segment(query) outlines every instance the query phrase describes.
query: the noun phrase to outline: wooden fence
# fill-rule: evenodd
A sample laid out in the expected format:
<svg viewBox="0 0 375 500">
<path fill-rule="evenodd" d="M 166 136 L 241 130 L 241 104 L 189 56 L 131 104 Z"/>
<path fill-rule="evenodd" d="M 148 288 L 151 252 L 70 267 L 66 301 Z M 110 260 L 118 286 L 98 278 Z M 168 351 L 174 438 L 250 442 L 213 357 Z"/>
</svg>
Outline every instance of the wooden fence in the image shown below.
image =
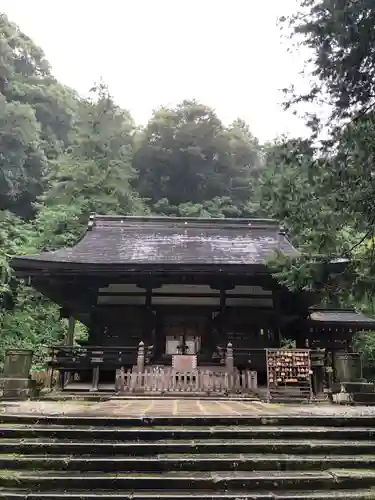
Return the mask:
<svg viewBox="0 0 375 500">
<path fill-rule="evenodd" d="M 133 370 L 118 370 L 116 377 L 116 391 L 119 392 L 153 393 L 157 394 L 174 393 L 192 393 L 197 394 L 202 393 L 206 394 L 247 393 L 254 392 L 257 388 L 257 381 L 256 372 L 248 370 L 240 372 L 235 370 L 233 373 L 223 372 L 217 372 L 209 370 L 199 369 L 192 371 L 178 372 L 172 368 L 157 369 L 152 367 L 146 367 L 142 373 L 138 373 Z"/>
</svg>

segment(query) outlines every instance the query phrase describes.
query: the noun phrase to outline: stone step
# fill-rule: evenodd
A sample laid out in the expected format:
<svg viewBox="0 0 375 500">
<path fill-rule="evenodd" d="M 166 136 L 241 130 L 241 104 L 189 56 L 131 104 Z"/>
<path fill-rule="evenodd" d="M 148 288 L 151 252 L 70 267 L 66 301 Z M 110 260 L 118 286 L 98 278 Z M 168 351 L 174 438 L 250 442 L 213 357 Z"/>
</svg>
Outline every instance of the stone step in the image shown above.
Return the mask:
<svg viewBox="0 0 375 500">
<path fill-rule="evenodd" d="M 309 404 L 310 401 L 307 397 L 303 398 L 298 398 L 295 396 L 276 395 L 272 395 L 269 400 L 271 402 L 269 403 L 288 404 L 305 405 Z"/>
<path fill-rule="evenodd" d="M 83 473 L 99 471 L 108 473 L 115 472 L 146 472 L 163 474 L 167 471 L 236 471 L 303 471 L 339 469 L 375 469 L 375 455 L 289 455 L 267 454 L 198 454 L 162 454 L 155 456 L 134 457 L 124 456 L 98 456 L 82 455 L 78 456 L 64 455 L 59 456 L 47 455 L 10 455 L 0 454 L 0 469 L 14 470 L 50 470 L 79 471 Z"/>
<path fill-rule="evenodd" d="M 246 489 L 254 491 L 285 490 L 289 489 L 311 491 L 322 489 L 349 489 L 371 487 L 375 487 L 375 470 L 345 469 L 335 469 L 314 472 L 298 471 L 288 472 L 284 471 L 250 472 L 192 472 L 170 471 L 163 474 L 157 473 L 140 473 L 118 474 L 90 473 L 80 474 L 64 471 L 45 471 L 41 472 L 10 470 L 3 469 L 0 473 L 0 488 L 25 488 L 34 491 L 69 491 L 79 488 L 87 490 L 103 489 L 118 492 L 122 490 L 143 489 L 154 492 L 160 490 L 209 490 L 219 492 L 242 490 Z"/>
<path fill-rule="evenodd" d="M 229 499 L 318 500 L 375 498 L 375 418 L 365 409 L 361 415 L 353 416 L 353 409 L 341 410 L 341 416 L 332 416 L 332 408 L 325 414 L 324 405 L 319 415 L 307 414 L 309 405 L 299 408 L 299 416 L 289 415 L 283 406 L 273 405 L 275 415 L 266 415 L 260 411 L 259 415 L 222 417 L 213 415 L 145 418 L 107 417 L 108 409 L 99 417 L 84 415 L 55 415 L 48 417 L 37 415 L 0 415 L 0 499 L 94 499 L 107 500 L 117 498 L 186 500 Z M 100 416 L 100 403 L 95 409 Z"/>
<path fill-rule="evenodd" d="M 3 438 L 17 438 L 21 439 L 36 436 L 40 438 L 77 439 L 77 435 L 82 440 L 120 440 L 153 440 L 169 438 L 180 439 L 192 439 L 215 438 L 219 439 L 268 438 L 299 439 L 303 437 L 310 439 L 349 439 L 375 439 L 375 427 L 356 427 L 352 428 L 328 427 L 319 426 L 313 427 L 296 426 L 280 427 L 268 425 L 262 426 L 191 426 L 187 427 L 175 426 L 143 426 L 123 428 L 119 427 L 94 427 L 82 426 L 44 425 L 0 424 L 0 433 Z"/>
<path fill-rule="evenodd" d="M 92 454 L 104 456 L 118 455 L 145 456 L 174 453 L 265 453 L 332 454 L 370 454 L 374 452 L 374 441 L 368 440 L 357 441 L 337 440 L 303 440 L 248 439 L 224 440 L 213 439 L 191 440 L 169 440 L 165 439 L 158 441 L 126 441 L 122 442 L 114 441 L 101 442 L 89 441 L 74 441 L 53 439 L 43 440 L 38 438 L 24 439 L 2 438 L 0 442 L 0 453 L 11 454 L 37 454 L 46 453 L 55 455 L 66 454 Z"/>
<path fill-rule="evenodd" d="M 127 500 L 227 500 L 340 500 L 374 500 L 375 496 L 375 490 L 371 489 L 342 490 L 334 491 L 330 490 L 312 491 L 305 492 L 301 491 L 284 491 L 252 492 L 239 490 L 235 492 L 215 492 L 210 490 L 202 491 L 171 491 L 167 492 L 133 491 L 112 492 L 100 491 L 86 491 L 36 492 L 26 490 L 20 491 L 7 489 L 0 491 L 0 499 L 13 500 L 101 500 L 114 500 L 118 499 Z"/>
<path fill-rule="evenodd" d="M 105 415 L 101 416 L 64 415 L 53 415 L 47 416 L 31 414 L 27 415 L 7 414 L 0 414 L 0 424 L 22 424 L 29 425 L 36 424 L 49 425 L 103 427 L 119 427 L 123 428 L 148 425 L 167 426 L 255 426 L 314 427 L 328 426 L 333 427 L 371 427 L 375 428 L 375 417 L 370 412 L 370 408 L 362 415 L 350 415 L 348 410 L 348 415 L 334 416 L 329 414 L 325 415 L 323 406 L 320 415 L 308 414 L 287 414 L 289 409 L 279 408 L 280 412 L 285 410 L 285 415 L 265 414 L 266 410 L 262 407 L 259 415 L 229 416 L 165 416 L 145 417 L 141 415 L 139 417 L 109 416 Z M 307 404 L 305 412 L 309 411 Z M 100 413 L 99 409 L 95 410 Z"/>
</svg>

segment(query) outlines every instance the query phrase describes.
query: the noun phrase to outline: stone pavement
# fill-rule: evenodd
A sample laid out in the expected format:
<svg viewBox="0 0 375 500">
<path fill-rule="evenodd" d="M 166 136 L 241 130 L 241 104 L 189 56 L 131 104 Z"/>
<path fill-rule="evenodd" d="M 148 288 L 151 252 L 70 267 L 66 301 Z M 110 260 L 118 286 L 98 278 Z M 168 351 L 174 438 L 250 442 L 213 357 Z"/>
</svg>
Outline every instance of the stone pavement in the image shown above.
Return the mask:
<svg viewBox="0 0 375 500">
<path fill-rule="evenodd" d="M 56 401 L 38 401 L 0 402 L 0 414 L 35 415 L 68 415 L 137 417 L 178 416 L 184 417 L 195 416 L 282 416 L 305 415 L 328 416 L 375 416 L 375 407 L 361 406 L 354 407 L 325 404 L 309 404 L 299 405 L 238 401 L 227 399 L 216 400 L 212 399 L 185 399 L 181 398 L 171 399 L 149 399 L 135 398 L 130 400 L 112 399 L 97 402 L 80 400 Z"/>
</svg>

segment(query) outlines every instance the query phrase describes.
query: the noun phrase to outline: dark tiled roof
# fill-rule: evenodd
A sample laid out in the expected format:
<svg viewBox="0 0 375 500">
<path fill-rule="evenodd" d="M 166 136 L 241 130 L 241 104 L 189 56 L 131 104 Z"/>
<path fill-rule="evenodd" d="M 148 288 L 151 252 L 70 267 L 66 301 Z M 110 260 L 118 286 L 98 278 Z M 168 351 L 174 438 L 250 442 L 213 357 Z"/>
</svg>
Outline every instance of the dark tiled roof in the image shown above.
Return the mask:
<svg viewBox="0 0 375 500">
<path fill-rule="evenodd" d="M 375 326 L 375 319 L 354 310 L 326 310 L 323 309 L 319 310 L 314 310 L 310 315 L 310 320 L 315 323 L 327 323 L 334 324 L 345 323 L 360 324 L 366 326 Z"/>
<path fill-rule="evenodd" d="M 282 232 L 276 221 L 256 219 L 208 219 L 149 217 L 91 216 L 89 225 L 89 229 L 83 238 L 73 247 L 26 257 L 21 257 L 14 260 L 13 267 L 35 263 L 78 263 L 94 265 L 109 264 L 119 265 L 160 264 L 172 265 L 177 264 L 195 265 L 220 264 L 240 264 L 244 265 L 263 264 L 275 255 L 276 249 L 289 256 L 297 256 L 298 253 Z"/>
</svg>

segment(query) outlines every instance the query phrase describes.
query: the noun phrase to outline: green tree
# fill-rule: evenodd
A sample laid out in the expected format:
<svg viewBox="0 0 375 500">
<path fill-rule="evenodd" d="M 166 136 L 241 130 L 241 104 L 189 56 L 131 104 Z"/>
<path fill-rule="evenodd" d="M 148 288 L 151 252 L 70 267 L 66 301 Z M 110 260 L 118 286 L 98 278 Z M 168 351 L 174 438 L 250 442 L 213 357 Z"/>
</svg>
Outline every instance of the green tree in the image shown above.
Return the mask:
<svg viewBox="0 0 375 500">
<path fill-rule="evenodd" d="M 155 112 L 142 134 L 137 135 L 137 149 L 134 156 L 133 164 L 139 174 L 137 188 L 143 197 L 150 200 L 151 206 L 155 211 L 161 199 L 167 199 L 169 204 L 176 207 L 182 204 L 190 203 L 194 205 L 218 198 L 230 197 L 233 204 L 242 203 L 249 198 L 249 192 L 252 175 L 259 166 L 258 152 L 260 148 L 256 140 L 249 131 L 245 123 L 239 120 L 226 130 L 213 109 L 194 101 L 184 101 L 175 108 L 162 108 Z"/>
<path fill-rule="evenodd" d="M 346 251 L 352 259 L 353 280 L 345 286 L 346 303 L 354 304 L 367 312 L 375 312 L 373 297 L 375 289 L 374 235 L 375 231 L 374 200 L 374 168 L 375 146 L 374 140 L 375 122 L 374 106 L 375 100 L 374 76 L 375 72 L 375 4 L 370 0 L 300 0 L 298 12 L 290 18 L 283 19 L 298 47 L 309 48 L 310 58 L 306 63 L 306 72 L 313 75 L 308 92 L 299 92 L 297 88 L 289 92 L 287 106 L 310 103 L 318 108 L 324 105 L 330 108 L 330 118 L 327 124 L 315 116 L 309 121 L 313 137 L 317 137 L 324 125 L 329 138 L 321 142 L 323 147 L 315 152 L 325 166 L 321 174 L 326 189 L 319 191 L 312 190 L 321 204 L 329 207 L 335 221 L 334 228 L 342 226 L 337 244 L 338 251 Z M 373 364 L 374 333 L 370 333 L 357 337 L 356 345 L 366 353 L 366 364 Z M 313 227 L 307 218 L 306 227 Z M 329 205 L 323 202 L 328 199 Z M 327 233 L 331 230 L 327 225 Z"/>
<path fill-rule="evenodd" d="M 300 9 L 290 18 L 284 19 L 291 31 L 293 39 L 299 44 L 310 49 L 311 58 L 308 62 L 307 70 L 312 71 L 314 78 L 311 87 L 307 93 L 298 94 L 294 95 L 296 102 L 328 102 L 332 107 L 332 117 L 341 119 L 359 116 L 373 108 L 375 95 L 375 6 L 372 0 L 299 0 Z"/>
<path fill-rule="evenodd" d="M 40 135 L 40 129 L 33 110 L 29 105 L 16 102 L 8 102 L 0 93 L 0 209 L 9 209 L 27 216 L 31 204 L 41 192 L 43 170 L 46 166 L 46 159 L 42 147 Z"/>
<path fill-rule="evenodd" d="M 116 105 L 103 84 L 94 88 L 91 100 L 83 99 L 55 80 L 42 51 L 4 15 L 0 15 L 0 252 L 0 321 L 2 333 L 0 345 L 0 366 L 6 347 L 30 347 L 35 350 L 34 361 L 37 368 L 44 365 L 46 346 L 61 341 L 67 327 L 59 318 L 58 307 L 25 285 L 14 280 L 8 260 L 15 255 L 28 254 L 74 244 L 86 226 L 88 213 L 95 210 L 104 213 L 143 213 L 145 205 L 129 183 L 135 178 L 132 163 L 134 124 L 129 114 Z"/>
<path fill-rule="evenodd" d="M 43 52 L 15 24 L 11 23 L 5 15 L 1 13 L 0 18 L 0 172 L 0 209 L 9 209 L 24 217 L 31 217 L 34 213 L 32 204 L 43 190 L 43 177 L 47 167 L 47 158 L 56 158 L 69 141 L 69 135 L 74 119 L 75 98 L 74 93 L 66 89 L 53 78 Z"/>
<path fill-rule="evenodd" d="M 323 148 L 315 153 L 323 157 L 326 165 L 323 173 L 326 187 L 330 189 L 332 211 L 337 219 L 349 222 L 361 238 L 371 238 L 375 230 L 374 201 L 374 172 L 375 143 L 373 139 L 375 128 L 375 117 L 373 107 L 375 95 L 374 84 L 375 53 L 373 45 L 375 22 L 375 8 L 372 1 L 365 0 L 351 1 L 333 0 L 300 0 L 300 7 L 298 12 L 290 18 L 285 20 L 292 29 L 291 36 L 301 45 L 309 48 L 311 56 L 306 68 L 315 76 L 307 93 L 295 93 L 290 96 L 289 104 L 310 102 L 317 106 L 325 101 L 332 109 L 328 140 L 323 141 Z M 314 133 L 321 129 L 321 120 L 314 120 Z"/>
<path fill-rule="evenodd" d="M 134 127 L 130 114 L 116 106 L 105 86 L 101 85 L 93 90 L 94 98 L 90 101 L 84 101 L 80 103 L 74 138 L 70 146 L 56 160 L 51 162 L 51 168 L 47 179 L 48 189 L 41 198 L 40 211 L 37 220 L 38 224 L 48 212 L 57 225 L 52 232 L 56 234 L 63 233 L 66 229 L 65 224 L 69 221 L 87 221 L 88 213 L 93 212 L 113 214 L 118 213 L 127 214 L 144 213 L 144 206 L 139 196 L 129 183 L 135 176 L 132 166 L 132 139 Z"/>
</svg>

